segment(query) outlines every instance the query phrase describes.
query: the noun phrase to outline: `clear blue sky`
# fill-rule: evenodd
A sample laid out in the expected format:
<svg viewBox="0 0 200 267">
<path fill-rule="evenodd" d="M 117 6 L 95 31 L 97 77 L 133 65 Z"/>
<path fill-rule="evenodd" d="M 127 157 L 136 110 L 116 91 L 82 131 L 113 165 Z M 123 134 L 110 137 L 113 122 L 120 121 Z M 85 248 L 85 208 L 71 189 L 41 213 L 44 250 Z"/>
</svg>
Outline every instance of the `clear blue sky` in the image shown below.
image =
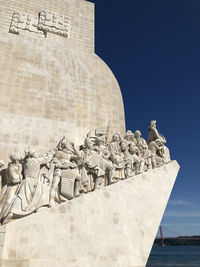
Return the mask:
<svg viewBox="0 0 200 267">
<path fill-rule="evenodd" d="M 123 96 L 126 115 L 126 121 L 127 129 L 135 130 L 139 128 L 146 139 L 148 132 L 147 128 L 150 120 L 156 119 L 158 129 L 167 139 L 172 159 L 176 159 L 182 167 L 180 171 L 162 222 L 165 235 L 169 236 L 182 234 L 187 235 L 200 234 L 200 155 L 200 51 L 200 0 L 96 0 L 92 0 L 96 5 L 96 52 L 111 68 L 119 82 Z"/>
</svg>

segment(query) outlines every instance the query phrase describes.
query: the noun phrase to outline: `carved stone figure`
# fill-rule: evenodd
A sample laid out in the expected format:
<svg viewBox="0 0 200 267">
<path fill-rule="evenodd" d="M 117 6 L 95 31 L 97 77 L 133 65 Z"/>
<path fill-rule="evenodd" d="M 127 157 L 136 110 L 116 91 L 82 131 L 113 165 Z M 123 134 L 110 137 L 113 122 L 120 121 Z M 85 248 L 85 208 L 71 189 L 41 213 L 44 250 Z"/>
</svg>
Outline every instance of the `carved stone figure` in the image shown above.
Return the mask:
<svg viewBox="0 0 200 267">
<path fill-rule="evenodd" d="M 138 155 L 144 159 L 145 161 L 145 165 L 144 170 L 152 169 L 152 164 L 154 165 L 153 159 L 154 159 L 152 154 L 148 147 L 147 143 L 145 139 L 141 137 L 141 132 L 138 130 L 136 130 L 134 134 L 135 135 L 136 145 L 138 149 Z"/>
<path fill-rule="evenodd" d="M 115 167 L 115 171 L 114 178 L 118 180 L 123 179 L 125 178 L 124 167 L 125 169 L 125 164 L 123 152 L 122 153 L 120 142 L 121 144 L 121 137 L 119 133 L 115 133 L 112 138 L 112 142 L 110 143 L 108 149 L 109 147 L 110 155 L 110 159 L 113 164 L 114 169 Z"/>
<path fill-rule="evenodd" d="M 126 179 L 132 177 L 134 174 L 132 168 L 132 162 L 131 155 L 129 151 L 130 142 L 126 140 L 122 140 L 124 141 L 121 141 L 120 146 L 121 146 L 121 150 L 123 153 L 124 170 L 124 174 Z"/>
<path fill-rule="evenodd" d="M 93 148 L 97 153 L 101 154 L 102 157 L 106 160 L 110 158 L 110 154 L 107 143 L 106 139 L 103 135 L 103 137 L 96 137 L 95 141 L 94 142 Z"/>
<path fill-rule="evenodd" d="M 67 200 L 68 199 L 70 199 L 74 197 L 74 195 L 77 196 L 79 195 L 79 186 L 76 186 L 72 185 L 73 189 L 72 188 L 72 192 L 69 193 L 69 190 L 66 191 L 66 188 L 63 188 L 60 183 L 62 178 L 64 179 L 63 174 L 63 170 L 69 170 L 77 167 L 76 165 L 66 160 L 61 159 L 60 162 L 57 158 L 53 158 L 54 169 L 53 180 L 51 186 L 50 192 L 50 196 L 49 207 L 53 206 L 55 202 L 60 203 Z M 76 188 L 77 192 L 74 193 L 74 187 Z M 63 185 L 63 180 L 62 183 Z M 73 183 L 74 185 L 74 180 Z M 60 189 L 59 187 L 60 184 Z"/>
<path fill-rule="evenodd" d="M 51 182 L 49 178 L 50 176 L 49 169 L 51 173 L 53 168 L 46 169 L 48 168 L 41 168 L 41 166 L 47 164 L 51 161 L 53 156 L 51 153 L 47 153 L 43 156 L 38 156 L 33 150 L 29 150 L 26 155 L 24 159 L 23 169 L 24 177 L 11 207 L 8 213 L 8 215 L 4 222 L 4 223 L 8 221 L 13 218 L 23 217 L 35 211 L 41 207 L 49 204 L 49 196 L 50 184 Z M 53 172 L 51 178 L 53 178 Z"/>
<path fill-rule="evenodd" d="M 106 172 L 108 176 L 108 184 L 112 184 L 114 181 L 113 179 L 114 175 L 114 171 L 112 165 L 109 161 L 104 158 L 105 154 L 101 150 L 100 148 L 95 147 L 93 143 L 90 138 L 87 137 L 85 140 L 84 144 L 85 144 L 82 154 L 80 154 L 80 156 L 85 164 L 87 172 L 93 174 L 94 181 L 95 187 L 94 185 L 94 189 L 98 189 L 101 188 L 104 176 L 105 176 Z"/>
<path fill-rule="evenodd" d="M 152 152 L 153 153 L 159 157 L 163 158 L 165 163 L 170 161 L 170 157 L 169 150 L 165 145 L 166 144 L 166 140 L 164 136 L 158 132 L 157 128 L 156 127 L 156 122 L 157 121 L 153 120 L 150 122 L 149 129 L 148 127 L 149 131 L 148 142 L 149 148 Z M 157 159 L 159 165 L 160 165 L 159 161 L 160 161 L 158 157 Z"/>
<path fill-rule="evenodd" d="M 84 162 L 87 173 L 93 178 L 94 188 L 94 190 L 101 188 L 103 181 L 103 180 L 105 173 L 103 163 L 104 160 L 101 154 L 100 148 L 98 149 L 99 148 L 94 149 L 94 145 L 90 138 L 86 138 L 84 143 L 85 145 L 83 150 L 82 157 L 81 155 L 83 162 Z"/>
<path fill-rule="evenodd" d="M 166 142 L 166 140 L 164 136 L 158 132 L 158 131 L 156 127 L 156 121 L 154 120 L 153 119 L 150 123 L 148 130 L 149 130 L 148 141 L 148 145 L 151 142 L 159 139 L 161 143 L 165 144 Z"/>
<path fill-rule="evenodd" d="M 60 194 L 68 199 L 70 199 L 79 196 L 82 184 L 86 183 L 86 181 L 81 180 L 81 176 L 79 172 L 78 167 L 76 163 L 78 158 L 78 152 L 75 148 L 73 142 L 69 141 L 71 140 L 66 140 L 64 136 L 59 143 L 57 147 L 57 150 L 54 156 L 64 164 L 63 166 L 67 166 L 65 165 L 68 164 L 69 168 L 62 168 L 61 183 L 61 189 Z"/>
<path fill-rule="evenodd" d="M 110 152 L 110 158 L 113 163 L 115 163 L 118 158 L 122 158 L 122 153 L 120 145 L 121 139 L 120 140 L 120 135 L 117 133 L 112 136 L 112 140 L 108 147 Z"/>
<path fill-rule="evenodd" d="M 18 191 L 23 178 L 22 175 L 22 166 L 20 162 L 21 159 L 19 155 L 15 153 L 14 153 L 10 155 L 10 160 L 12 161 L 8 164 L 7 173 L 7 180 L 1 192 L 0 203 L 0 222 L 2 223 L 5 218 L 6 218 L 15 198 L 15 194 L 16 195 Z"/>
<path fill-rule="evenodd" d="M 144 170 L 146 171 L 153 168 L 154 165 L 155 167 L 155 159 L 152 153 L 148 147 L 147 143 L 146 146 L 144 146 L 141 154 L 140 155 L 144 158 L 145 162 L 145 166 Z"/>
<path fill-rule="evenodd" d="M 159 155 L 162 155 L 163 147 L 162 143 L 158 140 L 156 141 L 151 141 L 148 146 L 148 147 L 152 154 L 152 167 L 154 168 L 158 166 L 162 166 L 160 165 L 164 164 L 164 158 Z"/>
<path fill-rule="evenodd" d="M 138 146 L 139 152 L 142 156 L 144 148 L 146 148 L 147 144 L 147 143 L 144 138 L 141 137 L 141 132 L 138 130 L 136 130 L 134 134 L 136 143 L 137 148 Z"/>
<path fill-rule="evenodd" d="M 126 140 L 130 142 L 130 143 L 135 145 L 136 143 L 135 137 L 133 133 L 131 132 L 133 131 L 128 130 L 125 135 L 124 138 Z"/>
<path fill-rule="evenodd" d="M 59 142 L 54 152 L 39 156 L 34 151 L 30 149 L 25 153 L 25 157 L 22 159 L 15 153 L 11 154 L 9 166 L 0 173 L 3 175 L 3 187 L 0 194 L 0 220 L 1 224 L 5 224 L 11 220 L 25 216 L 37 211 L 42 207 L 50 207 L 78 196 L 103 187 L 109 185 L 122 179 L 129 178 L 142 173 L 150 169 L 158 167 L 166 163 L 170 160 L 168 148 L 165 146 L 166 140 L 156 129 L 156 121 L 151 121 L 149 128 L 148 146 L 140 131 L 136 130 L 134 134 L 129 130 L 122 139 L 119 133 L 112 135 L 112 141 L 108 143 L 108 135 L 109 127 L 105 127 L 90 131 L 84 141 L 84 145 L 76 148 L 73 142 L 63 137 Z M 0 161 L 0 168 L 4 167 L 4 162 Z"/>
<path fill-rule="evenodd" d="M 131 155 L 131 162 L 132 170 L 135 175 L 140 174 L 144 172 L 145 159 L 143 157 L 139 156 L 139 152 L 137 147 L 133 145 L 131 145 L 129 149 L 129 151 Z"/>
<path fill-rule="evenodd" d="M 56 149 L 55 157 L 59 159 L 65 159 L 69 161 L 70 161 L 74 154 L 75 154 L 74 151 L 74 146 L 72 141 L 71 140 L 67 140 L 64 135 L 63 137 L 59 142 Z"/>
</svg>

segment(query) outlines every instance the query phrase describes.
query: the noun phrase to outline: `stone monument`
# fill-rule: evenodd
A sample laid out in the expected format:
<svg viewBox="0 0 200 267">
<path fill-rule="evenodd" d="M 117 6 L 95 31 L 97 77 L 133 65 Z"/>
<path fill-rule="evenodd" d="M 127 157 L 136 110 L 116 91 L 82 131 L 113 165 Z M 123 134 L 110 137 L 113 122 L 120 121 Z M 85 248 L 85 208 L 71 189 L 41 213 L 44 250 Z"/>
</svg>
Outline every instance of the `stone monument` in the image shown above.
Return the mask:
<svg viewBox="0 0 200 267">
<path fill-rule="evenodd" d="M 8 148 L 13 151 L 22 153 L 24 148 L 29 146 L 44 153 L 45 148 L 54 146 L 58 136 L 69 136 L 80 145 L 88 130 L 110 124 L 110 131 L 124 133 L 125 127 L 123 101 L 118 83 L 110 69 L 94 52 L 94 3 L 82 0 L 45 0 L 41 1 L 31 0 L 16 0 L 7 2 L 0 0 L 0 32 L 1 36 L 0 45 L 0 88 L 1 92 L 0 105 L 1 132 L 0 139 L 0 158 L 7 161 L 8 155 Z"/>
<path fill-rule="evenodd" d="M 2 52 L 0 90 L 1 96 L 0 101 L 1 127 L 0 136 L 0 170 L 1 174 L 0 209 L 0 267 L 41 267 L 46 266 L 51 267 L 91 267 L 145 267 L 158 227 L 179 169 L 177 162 L 171 160 L 165 137 L 157 131 L 156 121 L 152 120 L 149 125 L 149 134 L 147 142 L 139 130 L 125 132 L 125 127 L 123 103 L 118 83 L 109 69 L 94 53 L 94 5 L 86 0 L 31 1 L 20 0 L 7 3 L 0 1 L 2 8 L 0 13 L 1 31 L 0 51 Z"/>
</svg>

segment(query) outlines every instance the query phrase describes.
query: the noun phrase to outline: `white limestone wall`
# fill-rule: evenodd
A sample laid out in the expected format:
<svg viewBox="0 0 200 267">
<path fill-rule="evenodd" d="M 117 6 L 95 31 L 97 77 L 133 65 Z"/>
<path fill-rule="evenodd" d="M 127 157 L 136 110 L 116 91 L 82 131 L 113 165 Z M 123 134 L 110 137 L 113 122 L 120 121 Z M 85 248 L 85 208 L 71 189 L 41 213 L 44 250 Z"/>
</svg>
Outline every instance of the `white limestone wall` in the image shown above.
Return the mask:
<svg viewBox="0 0 200 267">
<path fill-rule="evenodd" d="M 88 194 L 58 206 L 48 209 L 42 211 L 25 218 L 9 223 L 6 227 L 6 232 L 1 263 L 1 267 L 15 266 L 28 267 L 42 267 L 46 266 L 51 267 L 78 267 L 82 266 L 87 267 L 145 267 L 158 228 L 179 169 L 179 165 L 175 160 L 168 164 L 129 179 Z"/>
<path fill-rule="evenodd" d="M 123 101 L 118 83 L 112 72 L 108 67 L 94 52 L 94 3 L 82 0 L 18 0 L 6 1 L 0 0 L 0 116 L 0 159 L 7 161 L 10 152 L 18 152 L 23 153 L 25 148 L 30 146 L 38 151 L 45 152 L 54 147 L 63 135 L 72 139 L 77 145 L 82 143 L 87 132 L 106 125 L 110 122 L 111 133 L 120 131 L 124 134 L 125 128 Z M 15 11 L 37 17 L 38 13 L 43 10 L 54 12 L 59 15 L 67 15 L 70 19 L 70 39 L 48 32 L 46 39 L 38 34 L 23 30 L 17 35 L 8 32 Z"/>
</svg>

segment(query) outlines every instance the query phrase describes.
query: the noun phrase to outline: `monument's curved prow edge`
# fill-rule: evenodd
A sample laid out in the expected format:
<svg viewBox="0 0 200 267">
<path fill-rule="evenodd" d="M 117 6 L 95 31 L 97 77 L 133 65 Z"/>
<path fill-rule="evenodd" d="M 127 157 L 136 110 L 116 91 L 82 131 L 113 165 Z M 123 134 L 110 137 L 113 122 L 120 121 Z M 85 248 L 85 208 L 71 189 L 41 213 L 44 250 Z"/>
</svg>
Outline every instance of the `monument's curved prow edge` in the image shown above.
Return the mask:
<svg viewBox="0 0 200 267">
<path fill-rule="evenodd" d="M 108 266 L 123 267 L 145 267 L 154 239 L 177 175 L 180 167 L 176 161 L 171 161 L 170 163 L 123 181 L 65 203 L 10 223 L 6 225 L 6 234 L 4 227 L 0 229 L 1 240 L 6 239 L 1 245 L 3 247 L 1 265 L 7 267 L 11 262 L 20 264 L 25 267 L 45 266 L 52 267 L 57 266 L 62 267 L 66 266 L 75 267 L 83 266 L 92 267 L 103 267 Z"/>
<path fill-rule="evenodd" d="M 24 152 L 24 147 L 32 147 L 38 151 L 45 152 L 47 147 L 54 147 L 58 139 L 65 135 L 73 138 L 74 142 L 78 145 L 82 142 L 88 130 L 104 126 L 110 122 L 111 134 L 115 132 L 124 133 L 125 129 L 124 111 L 123 102 L 119 86 L 114 76 L 105 63 L 94 54 L 94 3 L 82 0 L 74 0 L 12 1 L 0 1 L 0 32 L 1 36 L 0 45 L 0 54 L 1 58 L 0 69 L 0 110 L 1 122 L 0 145 L 0 158 L 6 161 L 8 157 L 8 151 Z"/>
<path fill-rule="evenodd" d="M 107 68 L 110 72 L 113 78 L 113 80 L 117 85 L 116 87 L 120 88 L 119 89 L 119 93 L 121 96 L 121 101 L 123 105 L 124 108 L 123 99 L 122 92 L 121 92 L 119 83 L 117 78 L 110 67 L 109 66 L 105 61 L 98 56 L 99 55 L 95 53 L 95 54 L 98 58 L 105 66 L 105 68 Z M 123 112 L 122 115 L 125 121 L 124 115 Z"/>
</svg>

